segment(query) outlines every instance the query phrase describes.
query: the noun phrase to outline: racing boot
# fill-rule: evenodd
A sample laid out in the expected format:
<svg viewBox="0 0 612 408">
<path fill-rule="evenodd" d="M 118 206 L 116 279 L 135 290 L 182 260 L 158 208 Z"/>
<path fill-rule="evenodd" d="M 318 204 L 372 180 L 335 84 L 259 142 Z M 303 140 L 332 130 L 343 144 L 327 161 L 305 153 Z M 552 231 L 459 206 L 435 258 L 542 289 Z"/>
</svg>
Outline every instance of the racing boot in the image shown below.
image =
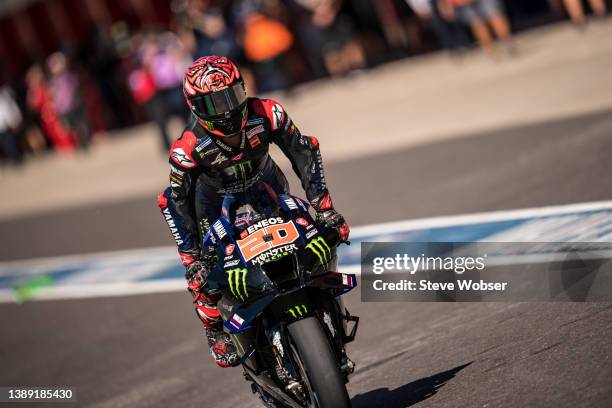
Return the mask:
<svg viewBox="0 0 612 408">
<path fill-rule="evenodd" d="M 239 361 L 237 351 L 228 334 L 223 331 L 223 322 L 217 307 L 217 302 L 221 299 L 221 294 L 217 291 L 211 290 L 208 288 L 202 272 L 207 269 L 201 265 L 197 265 L 187 270 L 188 278 L 188 289 L 193 296 L 193 301 L 195 305 L 196 314 L 202 322 L 204 326 L 210 352 L 216 364 L 221 367 L 228 367 L 237 365 Z M 197 271 L 192 271 L 197 268 Z"/>
</svg>

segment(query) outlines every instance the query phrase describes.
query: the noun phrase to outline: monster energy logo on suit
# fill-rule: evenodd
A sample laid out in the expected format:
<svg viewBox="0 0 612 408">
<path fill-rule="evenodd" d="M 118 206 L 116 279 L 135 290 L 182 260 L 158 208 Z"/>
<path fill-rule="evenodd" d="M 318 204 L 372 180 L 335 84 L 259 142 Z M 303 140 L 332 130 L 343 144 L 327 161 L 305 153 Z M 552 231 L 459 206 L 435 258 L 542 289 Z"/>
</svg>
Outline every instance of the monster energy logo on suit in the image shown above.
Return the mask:
<svg viewBox="0 0 612 408">
<path fill-rule="evenodd" d="M 315 238 L 308 243 L 306 247 L 314 253 L 318 258 L 321 264 L 329 263 L 331 256 L 331 249 L 325 241 L 323 237 L 319 236 L 319 237 Z"/>
<path fill-rule="evenodd" d="M 250 160 L 247 161 L 243 162 L 242 162 L 229 167 L 229 168 L 233 174 L 236 178 L 245 178 L 247 177 L 247 173 L 251 173 L 252 171 L 252 164 Z"/>
<path fill-rule="evenodd" d="M 291 317 L 297 318 L 298 316 L 302 316 L 307 313 L 307 309 L 306 305 L 296 305 L 288 310 L 288 312 L 293 316 Z"/>
<path fill-rule="evenodd" d="M 228 282 L 230 289 L 230 291 L 234 297 L 244 300 L 248 297 L 248 294 L 246 282 L 247 268 L 235 268 L 227 271 L 228 277 Z"/>
</svg>

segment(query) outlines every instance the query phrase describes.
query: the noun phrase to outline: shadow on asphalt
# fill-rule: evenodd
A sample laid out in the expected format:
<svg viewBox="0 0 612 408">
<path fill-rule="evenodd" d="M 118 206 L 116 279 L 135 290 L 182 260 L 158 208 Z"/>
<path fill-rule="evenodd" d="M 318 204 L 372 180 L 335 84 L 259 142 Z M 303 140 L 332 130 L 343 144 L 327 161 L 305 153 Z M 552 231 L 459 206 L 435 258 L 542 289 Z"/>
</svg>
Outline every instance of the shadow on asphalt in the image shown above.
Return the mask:
<svg viewBox="0 0 612 408">
<path fill-rule="evenodd" d="M 411 406 L 428 398 L 437 393 L 438 389 L 444 385 L 456 375 L 460 371 L 469 366 L 472 362 L 468 363 L 434 375 L 420 379 L 414 381 L 392 390 L 385 388 L 380 388 L 355 396 L 351 401 L 353 408 L 366 407 L 403 408 Z"/>
</svg>

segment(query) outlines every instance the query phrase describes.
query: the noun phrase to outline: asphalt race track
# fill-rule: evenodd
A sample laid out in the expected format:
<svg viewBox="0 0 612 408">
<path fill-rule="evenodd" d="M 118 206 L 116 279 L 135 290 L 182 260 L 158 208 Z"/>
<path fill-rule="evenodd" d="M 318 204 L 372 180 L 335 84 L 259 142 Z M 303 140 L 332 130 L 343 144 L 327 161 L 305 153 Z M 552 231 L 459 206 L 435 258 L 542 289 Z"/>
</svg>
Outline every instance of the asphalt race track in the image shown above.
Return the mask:
<svg viewBox="0 0 612 408">
<path fill-rule="evenodd" d="M 349 350 L 358 367 L 348 387 L 355 407 L 404 407 L 413 405 L 439 407 L 510 407 L 523 406 L 566 407 L 612 407 L 612 305 L 606 303 L 454 304 L 428 303 L 360 303 L 357 290 L 348 296 L 347 307 L 362 318 L 358 338 Z M 0 340 L 0 385 L 68 385 L 76 387 L 80 405 L 96 407 L 241 407 L 258 406 L 239 370 L 214 368 L 204 345 L 204 337 L 185 293 L 168 293 L 115 298 L 49 301 L 0 305 L 2 336 Z M 329 166 L 328 175 L 337 205 L 354 225 L 416 217 L 517 208 L 611 199 L 612 149 L 612 112 L 604 112 L 565 120 L 491 132 Z M 52 214 L 2 223 L 0 234 L 15 238 L 3 247 L 1 259 L 153 245 L 170 244 L 169 234 L 159 219 L 153 196 L 128 203 Z M 23 249 L 28 236 L 61 227 L 54 240 L 36 240 Z"/>
</svg>

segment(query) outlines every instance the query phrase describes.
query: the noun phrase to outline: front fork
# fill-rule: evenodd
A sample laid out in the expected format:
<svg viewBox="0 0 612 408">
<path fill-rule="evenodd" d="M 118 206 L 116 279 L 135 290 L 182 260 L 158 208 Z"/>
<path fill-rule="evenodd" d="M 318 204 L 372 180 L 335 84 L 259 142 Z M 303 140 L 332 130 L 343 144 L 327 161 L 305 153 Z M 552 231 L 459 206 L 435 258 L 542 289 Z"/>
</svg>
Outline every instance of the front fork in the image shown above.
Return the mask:
<svg viewBox="0 0 612 408">
<path fill-rule="evenodd" d="M 346 344 L 352 342 L 355 338 L 358 326 L 359 317 L 350 315 L 349 311 L 345 308 L 343 300 L 340 296 L 332 296 L 328 297 L 324 296 L 324 307 L 319 316 L 324 328 L 334 347 L 334 351 L 339 362 L 341 371 L 345 374 L 345 378 L 348 383 L 348 375 L 354 372 L 355 365 L 353 361 L 349 359 L 345 347 Z M 348 330 L 348 325 L 353 322 L 350 332 Z"/>
</svg>

